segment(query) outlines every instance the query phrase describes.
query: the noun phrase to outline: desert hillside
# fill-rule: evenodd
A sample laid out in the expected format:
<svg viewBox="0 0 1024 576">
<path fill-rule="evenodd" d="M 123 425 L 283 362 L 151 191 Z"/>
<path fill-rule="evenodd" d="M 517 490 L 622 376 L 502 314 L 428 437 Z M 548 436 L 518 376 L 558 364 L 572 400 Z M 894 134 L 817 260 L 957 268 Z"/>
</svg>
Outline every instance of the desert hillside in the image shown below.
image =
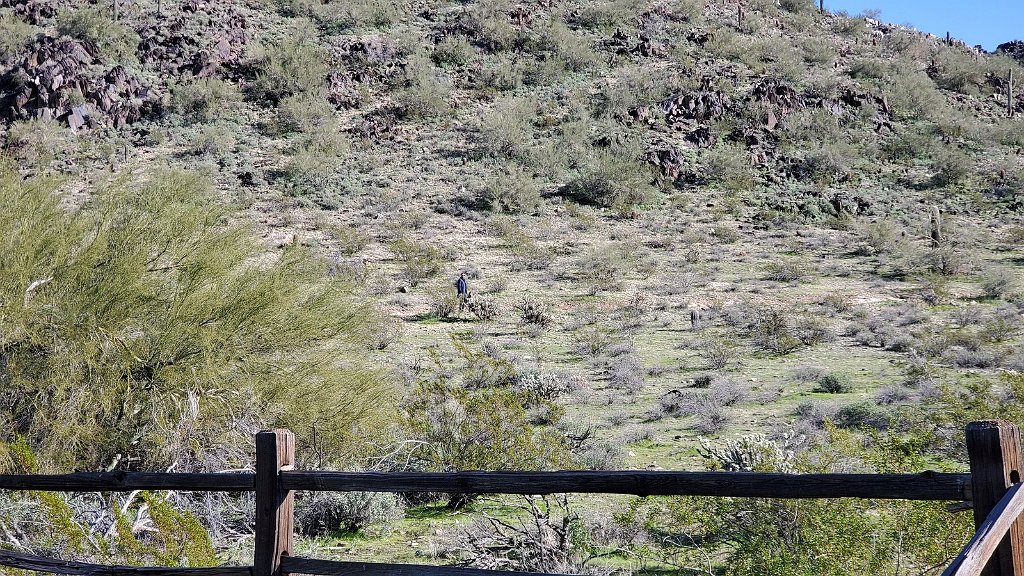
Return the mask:
<svg viewBox="0 0 1024 576">
<path fill-rule="evenodd" d="M 278 425 L 296 431 L 300 464 L 308 468 L 441 471 L 475 469 L 703 469 L 898 472 L 966 469 L 961 429 L 971 419 L 1000 417 L 1021 423 L 1024 386 L 1024 43 L 1009 42 L 993 53 L 882 21 L 877 14 L 835 14 L 807 0 L 504 1 L 138 0 L 0 0 L 0 115 L 3 147 L 0 275 L 0 471 L 142 470 L 215 471 L 250 467 L 252 431 Z M 305 554 L 576 573 L 813 574 L 938 574 L 972 532 L 970 514 L 949 514 L 941 503 L 591 498 L 531 501 L 364 494 L 307 497 L 297 504 Z M 0 495 L 0 547 L 77 557 L 203 565 L 239 561 L 253 545 L 243 496 L 195 497 L 175 493 L 70 498 Z M 526 517 L 564 529 L 556 555 L 542 533 L 512 530 Z M 461 303 L 454 284 L 463 273 L 472 297 Z"/>
</svg>

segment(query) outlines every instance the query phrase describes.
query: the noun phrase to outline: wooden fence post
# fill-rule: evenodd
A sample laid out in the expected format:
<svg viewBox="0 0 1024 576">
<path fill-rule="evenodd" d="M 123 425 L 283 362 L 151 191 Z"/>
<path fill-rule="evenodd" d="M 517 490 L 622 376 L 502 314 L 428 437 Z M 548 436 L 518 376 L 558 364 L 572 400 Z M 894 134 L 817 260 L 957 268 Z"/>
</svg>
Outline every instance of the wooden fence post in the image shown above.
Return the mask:
<svg viewBox="0 0 1024 576">
<path fill-rule="evenodd" d="M 1011 485 L 1021 482 L 1022 459 L 1020 430 L 1008 421 L 994 420 L 969 423 L 966 428 L 966 442 L 970 463 L 974 519 L 976 528 L 980 526 Z M 984 571 L 982 576 L 1024 576 L 1024 521 L 1018 520 L 1012 526 Z"/>
<path fill-rule="evenodd" d="M 253 576 L 281 576 L 281 556 L 291 555 L 293 546 L 293 514 L 294 492 L 283 490 L 280 475 L 281 469 L 290 469 L 294 463 L 294 434 L 288 430 L 278 429 L 256 433 L 255 497 L 256 501 L 254 567 Z"/>
</svg>

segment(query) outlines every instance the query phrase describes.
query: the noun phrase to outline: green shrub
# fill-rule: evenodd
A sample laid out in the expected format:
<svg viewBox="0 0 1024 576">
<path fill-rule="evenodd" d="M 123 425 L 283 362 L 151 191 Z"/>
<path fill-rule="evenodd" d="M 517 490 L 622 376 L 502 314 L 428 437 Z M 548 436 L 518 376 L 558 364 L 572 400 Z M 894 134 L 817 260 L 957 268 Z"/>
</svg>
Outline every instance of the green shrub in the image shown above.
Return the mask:
<svg viewBox="0 0 1024 576">
<path fill-rule="evenodd" d="M 189 123 L 208 123 L 227 117 L 236 111 L 238 105 L 241 101 L 241 94 L 233 83 L 217 78 L 197 78 L 171 86 L 171 110 L 180 115 Z"/>
<path fill-rule="evenodd" d="M 412 286 L 416 286 L 422 281 L 436 275 L 440 270 L 443 260 L 441 249 L 430 243 L 416 241 L 408 238 L 402 237 L 389 244 L 389 248 L 400 266 L 402 278 Z"/>
<path fill-rule="evenodd" d="M 272 132 L 278 135 L 299 132 L 314 133 L 320 131 L 330 131 L 335 129 L 336 120 L 334 108 L 323 98 L 322 94 L 312 93 L 301 93 L 288 96 L 279 101 L 276 111 L 276 116 L 269 125 Z"/>
<path fill-rule="evenodd" d="M 852 387 L 848 380 L 840 375 L 835 373 L 827 373 L 818 379 L 818 385 L 814 391 L 833 394 L 848 393 L 852 391 Z"/>
<path fill-rule="evenodd" d="M 511 48 L 517 39 L 517 33 L 511 22 L 510 14 L 512 7 L 510 0 L 487 0 L 469 5 L 461 20 L 463 27 L 476 44 L 491 52 L 498 52 Z"/>
<path fill-rule="evenodd" d="M 754 182 L 754 175 L 750 153 L 742 145 L 722 144 L 704 152 L 701 156 L 701 163 L 704 173 L 709 181 L 716 183 L 728 190 L 737 192 L 752 189 Z"/>
<path fill-rule="evenodd" d="M 533 123 L 537 115 L 537 104 L 532 98 L 504 98 L 497 101 L 492 108 L 485 113 L 481 121 L 480 136 L 482 149 L 488 155 L 498 158 L 525 158 L 534 140 Z"/>
<path fill-rule="evenodd" d="M 329 0 L 278 0 L 280 11 L 289 16 L 303 16 L 313 19 L 328 32 L 338 33 L 362 27 L 387 28 L 396 22 L 401 15 L 401 4 L 384 0 L 347 0 L 343 2 L 336 2 Z"/>
<path fill-rule="evenodd" d="M 460 35 L 447 36 L 435 45 L 431 57 L 434 62 L 440 66 L 463 66 L 470 62 L 475 55 L 475 51 L 473 47 L 465 37 Z"/>
<path fill-rule="evenodd" d="M 92 7 L 84 7 L 59 13 L 56 18 L 57 32 L 82 41 L 93 43 L 99 50 L 102 57 L 112 63 L 127 63 L 137 61 L 136 52 L 140 39 L 137 33 L 125 23 L 113 20 L 109 8 L 103 5 L 99 5 Z"/>
<path fill-rule="evenodd" d="M 1011 270 L 1004 268 L 991 268 L 984 272 L 981 279 L 981 288 L 983 297 L 990 299 L 995 299 L 1004 298 L 1013 293 L 1017 285 L 1017 280 L 1015 275 Z"/>
<path fill-rule="evenodd" d="M 141 182 L 95 191 L 87 207 L 69 212 L 51 180 L 27 179 L 9 171 L 0 174 L 0 227 L 9 232 L 0 239 L 0 314 L 6 326 L 0 344 L 8 360 L 3 378 L 7 401 L 0 409 L 0 418 L 15 425 L 8 432 L 23 436 L 39 456 L 41 471 L 96 469 L 109 465 L 118 453 L 140 468 L 163 469 L 175 462 L 193 469 L 206 469 L 209 450 L 228 450 L 235 433 L 232 422 L 243 420 L 260 425 L 290 426 L 304 439 L 313 424 L 319 426 L 325 452 L 334 455 L 348 426 L 383 412 L 385 393 L 380 375 L 361 359 L 360 307 L 342 280 L 326 276 L 327 267 L 298 245 L 270 255 L 244 226 L 227 227 L 227 213 L 215 204 L 208 186 L 196 176 L 170 171 L 155 172 Z M 252 439 L 245 431 L 243 445 Z"/>
<path fill-rule="evenodd" d="M 541 206 L 541 199 L 537 183 L 529 174 L 512 164 L 504 174 L 491 177 L 484 186 L 483 197 L 493 212 L 507 212 L 517 214 L 535 214 Z"/>
<path fill-rule="evenodd" d="M 449 101 L 451 90 L 450 83 L 438 74 L 428 58 L 421 54 L 414 54 L 409 57 L 405 69 L 405 85 L 393 95 L 401 113 L 407 119 L 420 120 L 429 119 L 447 113 L 451 108 Z"/>
<path fill-rule="evenodd" d="M 783 10 L 794 13 L 811 13 L 815 8 L 815 4 L 813 0 L 780 0 L 779 5 Z"/>
<path fill-rule="evenodd" d="M 256 47 L 253 59 L 255 71 L 255 78 L 251 86 L 254 94 L 258 99 L 275 104 L 288 97 L 303 94 L 323 97 L 326 91 L 327 66 L 321 51 L 308 39 L 289 36 L 289 37 Z"/>
<path fill-rule="evenodd" d="M 636 15 L 636 5 L 628 0 L 597 0 L 597 1 L 581 3 L 580 8 L 571 16 L 571 23 L 588 29 L 612 30 L 626 26 Z"/>
<path fill-rule="evenodd" d="M 583 160 L 577 172 L 577 176 L 562 189 L 562 193 L 583 202 L 612 208 L 621 215 L 629 215 L 643 205 L 653 202 L 656 196 L 652 171 L 645 166 L 641 166 L 637 159 L 627 156 L 622 153 L 603 149 L 595 149 Z"/>
<path fill-rule="evenodd" d="M 533 297 L 527 296 L 522 299 L 516 308 L 520 313 L 520 317 L 524 323 L 546 328 L 554 322 L 550 312 L 549 306 L 545 303 Z"/>
<path fill-rule="evenodd" d="M 11 13 L 2 13 L 0 17 L 0 59 L 5 60 L 13 58 L 29 45 L 37 33 L 37 28 Z"/>
<path fill-rule="evenodd" d="M 374 527 L 386 527 L 404 517 L 404 503 L 398 494 L 369 492 L 311 492 L 295 500 L 295 530 L 301 534 L 309 537 L 328 536 L 338 532 L 353 534 L 363 532 Z"/>
<path fill-rule="evenodd" d="M 956 186 L 965 182 L 974 171 L 974 164 L 968 156 L 959 150 L 943 148 L 938 150 L 932 159 L 933 183 L 938 186 Z"/>
</svg>

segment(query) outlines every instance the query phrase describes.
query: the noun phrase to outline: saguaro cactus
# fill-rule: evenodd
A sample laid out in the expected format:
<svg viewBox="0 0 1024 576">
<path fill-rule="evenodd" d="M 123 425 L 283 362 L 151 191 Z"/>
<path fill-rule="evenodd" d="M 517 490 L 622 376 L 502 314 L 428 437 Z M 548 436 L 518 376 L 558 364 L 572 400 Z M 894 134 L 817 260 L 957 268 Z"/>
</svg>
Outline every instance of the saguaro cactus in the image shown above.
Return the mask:
<svg viewBox="0 0 1024 576">
<path fill-rule="evenodd" d="M 1014 77 L 1013 70 L 1011 67 L 1008 72 L 1007 104 L 1007 113 L 1010 118 L 1014 118 L 1014 102 L 1013 98 L 1014 84 Z"/>
<path fill-rule="evenodd" d="M 938 206 L 932 206 L 930 213 L 930 234 L 932 246 L 937 247 L 941 245 L 942 241 L 942 218 L 940 210 Z"/>
</svg>

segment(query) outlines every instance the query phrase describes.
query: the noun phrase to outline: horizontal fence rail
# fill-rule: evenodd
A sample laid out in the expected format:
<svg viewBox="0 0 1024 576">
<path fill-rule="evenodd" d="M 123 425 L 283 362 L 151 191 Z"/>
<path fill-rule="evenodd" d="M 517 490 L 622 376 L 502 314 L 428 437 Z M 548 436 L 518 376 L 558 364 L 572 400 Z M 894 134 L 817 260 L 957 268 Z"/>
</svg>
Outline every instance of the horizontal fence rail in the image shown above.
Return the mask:
<svg viewBox="0 0 1024 576">
<path fill-rule="evenodd" d="M 359 562 L 345 562 L 293 557 L 283 557 L 281 564 L 283 573 L 306 574 L 322 576 L 481 576 L 563 576 L 556 574 L 545 574 L 505 571 L 497 572 L 493 570 L 444 566 L 414 565 Z"/>
<path fill-rule="evenodd" d="M 780 498 L 853 498 L 927 500 L 964 500 L 970 497 L 970 475 L 928 472 L 917 474 L 788 474 L 745 472 L 603 471 L 406 473 L 361 473 L 282 471 L 281 483 L 284 490 L 402 492 L 433 492 L 453 494 L 511 494 L 538 495 L 556 493 L 600 493 L 640 495 L 673 495 Z"/>
<path fill-rule="evenodd" d="M 143 567 L 101 565 L 79 562 L 65 561 L 4 550 L 0 550 L 0 565 L 18 569 L 56 574 L 88 576 L 252 576 L 252 568 L 248 567 L 179 568 Z"/>
<path fill-rule="evenodd" d="M 0 489 L 13 490 L 87 492 L 146 490 L 167 490 L 231 492 L 254 491 L 255 475 L 251 473 L 162 473 L 117 471 L 119 472 L 96 472 L 47 475 L 0 475 Z"/>
</svg>

